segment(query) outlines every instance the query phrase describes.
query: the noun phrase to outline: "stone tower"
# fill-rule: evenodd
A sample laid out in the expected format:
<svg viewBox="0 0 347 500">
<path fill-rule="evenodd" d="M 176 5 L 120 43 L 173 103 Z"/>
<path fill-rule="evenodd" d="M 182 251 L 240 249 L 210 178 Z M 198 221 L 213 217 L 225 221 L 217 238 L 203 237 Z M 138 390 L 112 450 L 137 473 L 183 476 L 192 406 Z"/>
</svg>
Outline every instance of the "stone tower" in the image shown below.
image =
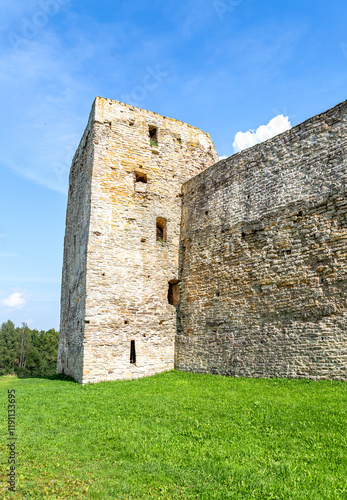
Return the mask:
<svg viewBox="0 0 347 500">
<path fill-rule="evenodd" d="M 58 371 L 67 374 L 82 383 L 142 377 L 173 368 L 176 327 L 176 305 L 179 299 L 178 267 L 181 212 L 181 192 L 183 183 L 216 162 L 218 158 L 210 136 L 196 128 L 182 122 L 115 101 L 98 97 L 94 102 L 88 124 L 71 166 L 64 249 L 64 260 L 62 282 L 60 335 L 58 359 Z"/>
</svg>

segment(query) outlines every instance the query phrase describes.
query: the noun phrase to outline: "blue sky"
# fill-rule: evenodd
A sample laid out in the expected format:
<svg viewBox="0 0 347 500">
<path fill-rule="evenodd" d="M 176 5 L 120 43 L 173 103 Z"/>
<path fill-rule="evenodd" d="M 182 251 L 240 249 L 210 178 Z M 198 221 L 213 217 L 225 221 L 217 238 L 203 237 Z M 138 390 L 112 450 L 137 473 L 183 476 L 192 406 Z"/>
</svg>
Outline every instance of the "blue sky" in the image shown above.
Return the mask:
<svg viewBox="0 0 347 500">
<path fill-rule="evenodd" d="M 347 3 L 343 0 L 288 1 L 258 0 L 153 0 L 149 1 L 69 0 L 15 0 L 0 3 L 0 94 L 2 117 L 0 124 L 0 323 L 10 318 L 18 325 L 27 321 L 31 327 L 40 329 L 59 328 L 59 302 L 68 173 L 71 159 L 85 127 L 93 100 L 97 95 L 127 102 L 189 123 L 210 133 L 220 155 L 231 156 L 236 133 L 254 130 L 282 113 L 294 125 L 346 99 L 347 79 L 347 38 L 346 29 Z"/>
</svg>

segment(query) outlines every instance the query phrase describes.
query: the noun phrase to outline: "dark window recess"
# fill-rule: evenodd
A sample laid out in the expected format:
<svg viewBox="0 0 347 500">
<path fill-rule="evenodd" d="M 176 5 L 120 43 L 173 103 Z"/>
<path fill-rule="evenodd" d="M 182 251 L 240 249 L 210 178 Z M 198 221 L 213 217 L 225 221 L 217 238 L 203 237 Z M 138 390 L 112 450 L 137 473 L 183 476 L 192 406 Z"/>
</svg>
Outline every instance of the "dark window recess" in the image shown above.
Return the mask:
<svg viewBox="0 0 347 500">
<path fill-rule="evenodd" d="M 135 182 L 147 183 L 147 175 L 144 173 L 135 171 Z"/>
<path fill-rule="evenodd" d="M 136 362 L 135 342 L 135 340 L 131 340 L 130 351 L 130 363 L 131 363 L 135 364 Z"/>
<path fill-rule="evenodd" d="M 173 282 L 169 282 L 168 296 L 168 300 L 169 304 L 174 305 L 174 306 L 178 305 L 180 301 L 179 284 L 177 281 L 171 281 Z"/>
<path fill-rule="evenodd" d="M 156 220 L 156 240 L 162 242 L 166 242 L 166 219 L 159 217 Z"/>
<path fill-rule="evenodd" d="M 158 146 L 158 129 L 155 127 L 150 125 L 149 128 L 149 132 L 150 142 L 151 146 Z"/>
</svg>

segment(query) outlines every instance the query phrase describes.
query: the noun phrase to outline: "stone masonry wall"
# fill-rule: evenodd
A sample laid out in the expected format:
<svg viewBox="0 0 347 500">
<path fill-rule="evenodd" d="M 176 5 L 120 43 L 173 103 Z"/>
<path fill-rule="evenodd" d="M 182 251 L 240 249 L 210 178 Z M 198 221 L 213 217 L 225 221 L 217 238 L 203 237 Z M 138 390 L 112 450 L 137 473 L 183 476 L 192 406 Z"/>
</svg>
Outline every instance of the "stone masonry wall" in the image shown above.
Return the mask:
<svg viewBox="0 0 347 500">
<path fill-rule="evenodd" d="M 175 360 L 177 369 L 208 372 L 237 376 L 264 377 L 301 377 L 347 379 L 347 262 L 346 137 L 347 105 L 346 101 L 327 112 L 317 116 L 274 138 L 217 163 L 187 182 L 183 188 L 180 280 L 181 298 Z"/>
<path fill-rule="evenodd" d="M 184 182 L 209 166 L 215 163 L 218 158 L 209 135 L 187 124 L 109 99 L 97 98 L 95 104 L 93 147 L 93 170 L 91 186 L 91 209 L 88 240 L 86 279 L 86 297 L 83 339 L 83 377 L 77 378 L 84 383 L 129 378 L 135 378 L 174 368 L 174 343 L 176 331 L 176 307 L 168 302 L 169 282 L 175 283 L 178 278 L 178 264 L 181 211 L 181 189 Z M 157 218 L 166 223 L 166 233 L 157 241 Z M 131 341 L 135 341 L 136 363 L 130 363 Z"/>
<path fill-rule="evenodd" d="M 70 172 L 68 200 L 64 246 L 64 254 L 61 295 L 61 316 L 59 346 L 57 366 L 57 373 L 64 373 L 78 380 L 82 380 L 84 324 L 85 312 L 86 285 L 87 249 L 88 242 L 90 211 L 91 183 L 94 148 L 93 144 L 94 126 L 94 105 L 89 121 L 73 160 Z"/>
</svg>

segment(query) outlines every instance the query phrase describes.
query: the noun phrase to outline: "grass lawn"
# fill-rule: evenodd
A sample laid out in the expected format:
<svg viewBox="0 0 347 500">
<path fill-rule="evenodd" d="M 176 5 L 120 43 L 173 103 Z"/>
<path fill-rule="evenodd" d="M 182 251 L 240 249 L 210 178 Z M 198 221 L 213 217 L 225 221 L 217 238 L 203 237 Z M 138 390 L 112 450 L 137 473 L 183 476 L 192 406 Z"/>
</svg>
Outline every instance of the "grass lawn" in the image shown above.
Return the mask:
<svg viewBox="0 0 347 500">
<path fill-rule="evenodd" d="M 173 371 L 134 381 L 110 382 L 84 386 L 61 379 L 18 379 L 14 377 L 0 377 L 1 418 L 0 469 L 0 498 L 37 499 L 278 499 L 326 499 L 347 499 L 347 384 L 342 382 L 272 379 L 243 379 Z M 17 471 L 17 492 L 9 494 L 6 475 L 8 471 L 7 426 L 7 389 L 16 389 Z"/>
</svg>

